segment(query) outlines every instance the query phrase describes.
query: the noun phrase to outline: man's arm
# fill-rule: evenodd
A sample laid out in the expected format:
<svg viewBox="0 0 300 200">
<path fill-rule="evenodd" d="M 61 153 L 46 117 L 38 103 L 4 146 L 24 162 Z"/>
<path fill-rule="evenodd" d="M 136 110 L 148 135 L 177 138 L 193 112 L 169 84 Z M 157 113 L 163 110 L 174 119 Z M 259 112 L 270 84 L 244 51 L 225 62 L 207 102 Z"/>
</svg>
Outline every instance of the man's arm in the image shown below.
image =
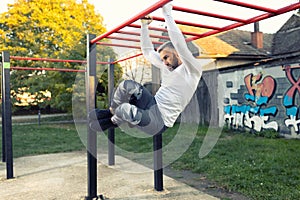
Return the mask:
<svg viewBox="0 0 300 200">
<path fill-rule="evenodd" d="M 168 32 L 170 39 L 176 50 L 183 62 L 184 61 L 189 61 L 195 59 L 194 57 L 188 48 L 184 37 L 181 31 L 176 24 L 174 19 L 173 18 L 171 13 L 172 11 L 172 5 L 173 4 L 169 3 L 162 7 L 163 13 L 167 27 Z M 197 67 L 201 67 L 199 66 L 194 66 Z"/>
<path fill-rule="evenodd" d="M 163 64 L 158 53 L 154 50 L 154 47 L 150 38 L 149 33 L 148 26 L 151 22 L 153 20 L 149 19 L 142 19 L 141 22 L 142 23 L 141 28 L 141 46 L 142 52 L 146 59 L 150 62 L 155 66 L 160 68 L 163 67 Z"/>
</svg>

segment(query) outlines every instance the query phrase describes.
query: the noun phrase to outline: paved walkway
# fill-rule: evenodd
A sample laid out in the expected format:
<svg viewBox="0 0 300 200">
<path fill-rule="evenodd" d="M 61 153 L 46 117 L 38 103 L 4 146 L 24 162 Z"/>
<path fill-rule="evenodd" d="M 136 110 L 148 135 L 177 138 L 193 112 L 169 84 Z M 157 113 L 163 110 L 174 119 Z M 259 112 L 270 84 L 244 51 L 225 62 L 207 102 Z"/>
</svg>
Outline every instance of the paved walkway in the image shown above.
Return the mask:
<svg viewBox="0 0 300 200">
<path fill-rule="evenodd" d="M 6 174 L 5 163 L 0 163 L 0 199 L 11 200 L 21 199 L 40 200 L 40 199 L 47 200 L 82 200 L 87 194 L 87 164 L 85 152 L 73 152 L 69 153 L 51 154 L 44 155 L 25 157 L 14 159 L 15 179 L 5 180 Z M 217 198 L 211 196 L 203 193 L 185 184 L 179 182 L 169 177 L 164 176 L 164 192 L 158 192 L 153 189 L 153 172 L 145 167 L 119 156 L 116 156 L 116 165 L 111 167 L 105 164 L 105 158 L 102 163 L 102 158 L 107 157 L 102 154 L 99 162 L 98 160 L 98 193 L 104 195 L 105 199 L 116 200 L 154 200 L 158 199 L 165 200 L 216 200 Z M 143 173 L 130 173 L 123 170 L 129 167 L 138 171 L 143 171 Z"/>
<path fill-rule="evenodd" d="M 41 120 L 40 122 L 43 123 L 45 123 L 43 120 L 49 118 L 58 117 L 67 116 L 70 114 L 63 113 L 60 113 L 56 114 L 42 114 L 39 116 L 38 114 L 34 115 L 17 115 L 12 116 L 12 123 L 14 124 L 18 123 L 19 124 L 37 124 L 39 123 L 39 120 Z M 0 115 L 0 126 L 2 126 L 2 118 Z M 52 122 L 47 122 L 47 123 L 51 123 Z M 55 122 L 53 123 L 58 123 L 56 122 Z"/>
</svg>

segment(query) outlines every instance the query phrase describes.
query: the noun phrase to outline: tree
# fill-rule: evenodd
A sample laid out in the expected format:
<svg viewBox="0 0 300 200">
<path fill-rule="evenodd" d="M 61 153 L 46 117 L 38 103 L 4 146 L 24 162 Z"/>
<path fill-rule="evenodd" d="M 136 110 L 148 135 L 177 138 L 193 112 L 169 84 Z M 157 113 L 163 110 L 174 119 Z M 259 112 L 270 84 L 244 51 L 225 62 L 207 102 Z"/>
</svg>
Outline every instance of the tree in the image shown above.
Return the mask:
<svg viewBox="0 0 300 200">
<path fill-rule="evenodd" d="M 103 25 L 103 19 L 101 15 L 96 13 L 93 5 L 89 4 L 87 0 L 81 0 L 81 2 L 74 0 L 16 0 L 14 4 L 10 5 L 8 11 L 0 14 L 0 50 L 9 50 L 11 55 L 27 57 L 47 57 L 54 58 L 84 60 L 86 57 L 86 37 L 87 33 L 93 33 L 99 35 L 106 31 Z M 71 107 L 71 102 L 74 80 L 76 73 L 43 71 L 12 71 L 12 88 L 14 96 L 27 92 L 34 94 L 37 98 L 35 104 L 46 98 L 43 91 L 51 91 L 51 100 L 39 105 L 44 106 L 50 105 L 57 108 L 70 111 Z M 50 63 L 31 61 L 33 62 L 23 61 L 12 61 L 12 66 L 37 67 L 47 67 L 81 69 L 85 67 L 80 64 L 72 63 Z M 102 48 L 99 58 L 104 58 L 108 56 L 115 58 L 115 54 L 110 47 L 99 47 Z"/>
<path fill-rule="evenodd" d="M 147 82 L 151 82 L 151 66 L 149 62 L 142 56 L 140 57 L 136 57 L 125 61 L 123 65 L 124 79 L 128 79 L 133 80 L 141 84 L 143 84 Z M 135 55 L 140 52 L 135 51 L 125 56 L 131 56 Z"/>
</svg>

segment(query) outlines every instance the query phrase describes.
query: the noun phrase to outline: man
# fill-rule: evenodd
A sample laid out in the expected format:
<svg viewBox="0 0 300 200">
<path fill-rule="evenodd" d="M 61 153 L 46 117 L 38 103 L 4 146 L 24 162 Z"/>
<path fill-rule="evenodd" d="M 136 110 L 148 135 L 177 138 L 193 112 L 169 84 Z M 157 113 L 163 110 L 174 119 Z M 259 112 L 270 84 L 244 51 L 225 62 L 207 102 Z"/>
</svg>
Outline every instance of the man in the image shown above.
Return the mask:
<svg viewBox="0 0 300 200">
<path fill-rule="evenodd" d="M 141 45 L 143 54 L 147 60 L 160 69 L 162 79 L 161 86 L 154 97 L 140 84 L 130 80 L 126 80 L 120 83 L 113 97 L 112 103 L 109 110 L 100 110 L 96 109 L 89 114 L 91 120 L 90 127 L 96 131 L 103 131 L 111 127 L 117 127 L 126 121 L 130 126 L 134 126 L 143 131 L 152 135 L 163 132 L 167 127 L 172 127 L 180 114 L 190 101 L 196 89 L 202 74 L 202 66 L 189 50 L 186 43 L 183 35 L 177 26 L 171 14 L 173 6 L 169 3 L 162 8 L 169 36 L 171 41 L 163 44 L 156 52 L 150 39 L 148 27 L 152 20 L 148 17 L 141 20 L 142 25 L 141 30 Z"/>
</svg>

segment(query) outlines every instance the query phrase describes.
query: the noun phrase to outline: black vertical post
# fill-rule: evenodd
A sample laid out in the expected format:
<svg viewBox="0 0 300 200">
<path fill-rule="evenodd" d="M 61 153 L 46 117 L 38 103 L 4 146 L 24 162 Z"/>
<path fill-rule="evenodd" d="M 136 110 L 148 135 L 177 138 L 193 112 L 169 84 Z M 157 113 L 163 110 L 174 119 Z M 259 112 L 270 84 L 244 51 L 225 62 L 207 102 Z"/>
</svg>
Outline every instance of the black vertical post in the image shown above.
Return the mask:
<svg viewBox="0 0 300 200">
<path fill-rule="evenodd" d="M 92 130 L 89 126 L 89 119 L 87 114 L 87 150 L 88 172 L 88 195 L 85 199 L 90 200 L 97 198 L 97 136 L 96 132 Z M 96 44 L 92 44 L 89 42 L 97 36 L 88 33 L 87 40 L 87 61 L 86 84 L 86 102 L 87 112 L 88 113 L 95 108 L 96 104 L 95 94 L 97 81 L 96 80 Z"/>
<path fill-rule="evenodd" d="M 115 129 L 113 128 L 109 128 L 108 131 L 108 164 L 110 165 L 114 165 L 115 163 Z M 109 105 L 111 105 L 112 97 L 113 97 L 114 85 L 114 65 L 115 64 L 111 63 L 112 61 L 111 59 L 108 70 L 108 91 Z"/>
<path fill-rule="evenodd" d="M 162 134 L 164 131 L 163 129 L 161 132 L 153 136 L 153 150 L 154 154 L 153 154 L 154 174 L 154 189 L 157 191 L 163 191 L 163 165 L 162 146 Z M 160 79 L 160 70 L 153 66 L 152 67 L 152 94 L 154 95 L 157 91 L 159 89 L 161 80 Z"/>
<path fill-rule="evenodd" d="M 153 157 L 154 157 L 153 161 L 154 165 L 154 187 L 156 191 L 163 191 L 163 167 L 162 150 L 162 132 L 159 133 L 153 136 L 153 149 L 154 153 Z"/>
<path fill-rule="evenodd" d="M 4 86 L 3 88 L 4 83 L 3 72 L 3 63 L 1 63 L 1 92 L 2 108 L 2 114 L 1 112 L 2 118 L 2 162 L 5 162 L 6 161 L 5 144 L 5 133 L 4 129 L 5 125 L 4 120 L 5 116 L 4 115 L 4 100 L 3 96 L 4 92 Z"/>
<path fill-rule="evenodd" d="M 7 175 L 7 179 L 13 178 L 13 156 L 12 135 L 12 117 L 11 106 L 10 85 L 10 56 L 8 51 L 4 51 L 2 54 L 2 85 L 3 89 L 2 93 L 3 107 L 2 113 L 3 111 L 3 117 L 2 119 L 4 122 L 3 128 L 4 132 L 3 132 L 5 139 L 5 156 Z"/>
</svg>

